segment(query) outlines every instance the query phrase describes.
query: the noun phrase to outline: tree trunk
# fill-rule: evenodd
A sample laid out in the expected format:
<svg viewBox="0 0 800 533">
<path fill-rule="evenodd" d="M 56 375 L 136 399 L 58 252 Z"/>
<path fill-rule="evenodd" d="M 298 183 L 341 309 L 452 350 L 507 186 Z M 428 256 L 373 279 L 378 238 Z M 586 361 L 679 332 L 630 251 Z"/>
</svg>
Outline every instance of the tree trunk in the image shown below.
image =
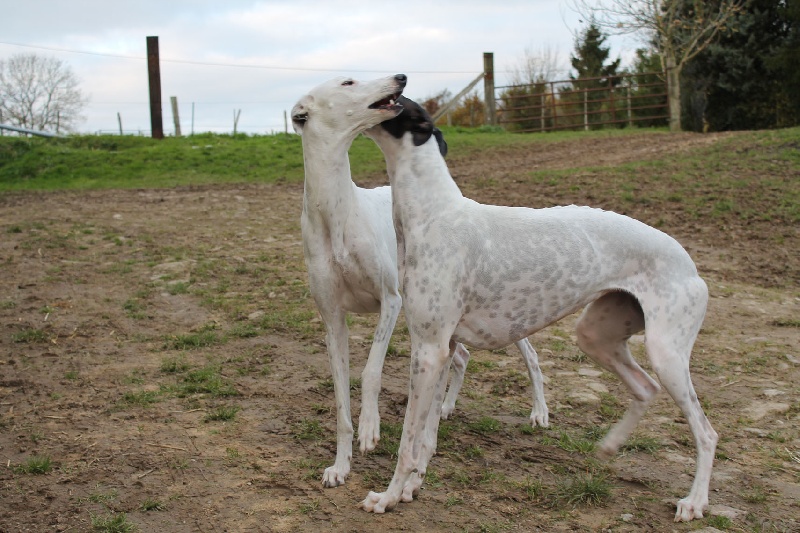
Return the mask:
<svg viewBox="0 0 800 533">
<path fill-rule="evenodd" d="M 676 64 L 675 58 L 669 54 L 666 59 L 666 70 L 668 93 L 669 119 L 670 132 L 677 132 L 681 131 L 681 107 L 680 84 L 680 69 Z"/>
</svg>

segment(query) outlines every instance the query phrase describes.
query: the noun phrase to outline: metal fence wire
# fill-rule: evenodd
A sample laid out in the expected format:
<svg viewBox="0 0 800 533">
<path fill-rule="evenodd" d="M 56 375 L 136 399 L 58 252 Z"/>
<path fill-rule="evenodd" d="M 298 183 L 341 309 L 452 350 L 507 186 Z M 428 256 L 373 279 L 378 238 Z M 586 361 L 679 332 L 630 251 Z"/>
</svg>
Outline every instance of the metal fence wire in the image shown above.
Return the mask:
<svg viewBox="0 0 800 533">
<path fill-rule="evenodd" d="M 561 130 L 586 130 L 637 125 L 641 127 L 663 126 L 668 124 L 667 85 L 662 73 L 651 72 L 604 77 L 540 82 L 527 84 L 496 87 L 497 122 L 508 130 L 516 132 L 539 132 Z"/>
</svg>

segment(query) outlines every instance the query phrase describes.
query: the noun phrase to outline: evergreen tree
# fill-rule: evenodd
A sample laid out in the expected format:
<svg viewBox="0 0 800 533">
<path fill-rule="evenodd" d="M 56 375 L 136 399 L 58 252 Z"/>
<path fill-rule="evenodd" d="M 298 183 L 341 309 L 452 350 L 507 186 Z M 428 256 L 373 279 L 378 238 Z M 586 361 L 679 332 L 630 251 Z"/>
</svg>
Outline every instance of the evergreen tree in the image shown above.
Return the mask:
<svg viewBox="0 0 800 533">
<path fill-rule="evenodd" d="M 686 128 L 696 131 L 742 129 L 758 129 L 797 124 L 800 117 L 800 96 L 797 96 L 800 78 L 796 64 L 798 55 L 800 12 L 796 3 L 791 8 L 786 0 L 751 0 L 737 16 L 735 31 L 727 33 L 691 61 L 684 69 L 681 80 L 682 96 L 682 118 Z"/>
<path fill-rule="evenodd" d="M 574 53 L 571 57 L 571 65 L 577 74 L 569 77 L 573 81 L 572 88 L 561 92 L 561 100 L 572 104 L 566 114 L 572 116 L 572 122 L 577 125 L 594 123 L 616 118 L 613 106 L 606 102 L 613 94 L 613 88 L 619 84 L 618 69 L 621 61 L 619 58 L 607 64 L 610 54 L 610 47 L 604 45 L 607 37 L 592 20 L 576 40 Z M 607 110 L 611 115 L 599 113 L 602 109 Z"/>
<path fill-rule="evenodd" d="M 667 103 L 665 91 L 666 87 L 662 69 L 662 60 L 658 52 L 653 49 L 637 49 L 632 71 L 633 76 L 632 80 L 631 103 L 633 116 L 639 127 L 659 127 L 668 125 L 668 117 L 663 117 Z"/>
<path fill-rule="evenodd" d="M 603 46 L 608 37 L 591 21 L 589 25 L 577 39 L 575 45 L 575 55 L 571 56 L 571 63 L 573 68 L 577 72 L 577 76 L 569 76 L 574 80 L 586 80 L 590 78 L 601 78 L 592 82 L 595 87 L 608 87 L 608 78 L 616 77 L 620 62 L 619 58 L 607 65 L 605 64 L 610 54 L 610 47 Z"/>
</svg>

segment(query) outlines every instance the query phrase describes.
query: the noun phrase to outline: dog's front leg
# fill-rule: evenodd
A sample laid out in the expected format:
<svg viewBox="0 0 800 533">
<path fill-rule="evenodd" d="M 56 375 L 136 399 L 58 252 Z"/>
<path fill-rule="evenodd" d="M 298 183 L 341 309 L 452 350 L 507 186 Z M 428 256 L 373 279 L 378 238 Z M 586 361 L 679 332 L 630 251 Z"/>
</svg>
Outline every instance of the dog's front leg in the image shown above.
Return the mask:
<svg viewBox="0 0 800 533">
<path fill-rule="evenodd" d="M 417 496 L 422 486 L 424 474 L 427 470 L 428 463 L 436 451 L 438 438 L 438 429 L 440 421 L 443 417 L 442 412 L 443 407 L 442 400 L 444 398 L 451 366 L 454 360 L 454 356 L 459 347 L 466 353 L 466 349 L 461 344 L 451 341 L 451 347 L 448 359 L 440 373 L 434 396 L 433 402 L 429 414 L 423 437 L 426 441 L 426 448 L 427 452 L 421 459 L 419 470 L 423 474 L 418 476 L 411 475 L 403 489 L 401 501 L 410 502 Z"/>
<path fill-rule="evenodd" d="M 379 319 L 367 362 L 362 373 L 362 402 L 358 430 L 359 447 L 362 453 L 373 450 L 379 441 L 380 437 L 380 417 L 378 407 L 378 398 L 381 387 L 381 376 L 385 357 L 393 330 L 402 304 L 401 298 L 396 288 L 384 292 L 382 299 Z"/>
<path fill-rule="evenodd" d="M 323 314 L 324 321 L 327 329 L 326 340 L 335 394 L 337 414 L 337 446 L 336 457 L 334 465 L 325 469 L 322 481 L 324 487 L 329 488 L 344 484 L 350 470 L 352 454 L 353 429 L 351 416 L 350 401 L 348 331 L 345 312 L 340 308 Z"/>
<path fill-rule="evenodd" d="M 412 360 L 408 402 L 398 454 L 398 461 L 394 475 L 386 491 L 382 493 L 370 492 L 362 503 L 362 508 L 369 512 L 382 513 L 395 507 L 403 495 L 406 486 L 419 488 L 428 460 L 433 453 L 436 443 L 436 435 L 429 433 L 436 392 L 440 383 L 446 379 L 447 365 L 449 350 L 446 339 L 443 343 L 423 344 L 415 348 L 412 338 Z M 440 410 L 436 407 L 433 418 L 438 417 Z M 420 478 L 412 481 L 412 475 Z M 443 401 L 440 394 L 438 402 Z"/>
</svg>

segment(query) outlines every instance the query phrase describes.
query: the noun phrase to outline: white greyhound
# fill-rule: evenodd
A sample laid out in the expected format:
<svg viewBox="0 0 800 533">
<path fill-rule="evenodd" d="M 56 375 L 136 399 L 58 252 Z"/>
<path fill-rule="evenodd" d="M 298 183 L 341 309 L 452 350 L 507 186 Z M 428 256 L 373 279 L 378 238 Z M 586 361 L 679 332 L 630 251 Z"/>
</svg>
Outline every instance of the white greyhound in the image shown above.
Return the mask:
<svg viewBox="0 0 800 533">
<path fill-rule="evenodd" d="M 645 346 L 652 367 L 687 419 L 697 447 L 696 476 L 689 495 L 677 502 L 676 522 L 700 518 L 708 505 L 708 491 L 717 438 L 698 401 L 689 375 L 689 356 L 705 315 L 708 291 L 688 253 L 671 237 L 640 222 L 612 212 L 577 206 L 536 209 L 483 205 L 463 197 L 440 154 L 441 135 L 423 108 L 405 98 L 399 99 L 405 110 L 397 117 L 366 131 L 384 152 L 390 178 L 405 313 L 411 337 L 411 381 L 396 470 L 385 493 L 370 492 L 362 504 L 365 510 L 381 513 L 394 507 L 400 501 L 411 501 L 418 492 L 430 458 L 435 449 L 439 417 L 437 401 L 443 391 L 451 339 L 488 350 L 505 345 L 534 332 L 585 306 L 577 325 L 578 344 L 582 350 L 604 368 L 618 375 L 634 396 L 625 417 L 612 428 L 599 447 L 603 455 L 612 456 L 633 430 L 660 387 L 632 358 L 626 342 L 632 334 L 646 328 Z"/>
<path fill-rule="evenodd" d="M 338 78 L 320 85 L 301 98 L 292 111 L 293 126 L 302 136 L 305 171 L 304 195 L 301 222 L 305 261 L 308 271 L 310 289 L 326 327 L 326 341 L 333 379 L 337 410 L 337 451 L 334 465 L 324 471 L 322 482 L 325 487 L 335 487 L 344 483 L 350 471 L 353 434 L 350 406 L 349 362 L 347 312 L 380 314 L 371 349 L 362 376 L 362 404 L 358 430 L 359 447 L 362 452 L 373 450 L 379 440 L 380 423 L 378 404 L 384 358 L 401 305 L 397 266 L 397 247 L 392 219 L 391 192 L 388 186 L 371 189 L 359 188 L 352 182 L 347 151 L 355 137 L 365 129 L 398 114 L 402 108 L 394 103 L 407 82 L 403 74 L 368 82 L 361 82 L 348 78 Z M 548 425 L 548 412 L 543 393 L 543 380 L 535 352 L 526 338 L 516 343 L 525 359 L 533 385 L 532 424 Z M 442 412 L 444 417 L 452 411 L 470 354 L 463 346 L 457 345 L 453 382 Z"/>
</svg>

